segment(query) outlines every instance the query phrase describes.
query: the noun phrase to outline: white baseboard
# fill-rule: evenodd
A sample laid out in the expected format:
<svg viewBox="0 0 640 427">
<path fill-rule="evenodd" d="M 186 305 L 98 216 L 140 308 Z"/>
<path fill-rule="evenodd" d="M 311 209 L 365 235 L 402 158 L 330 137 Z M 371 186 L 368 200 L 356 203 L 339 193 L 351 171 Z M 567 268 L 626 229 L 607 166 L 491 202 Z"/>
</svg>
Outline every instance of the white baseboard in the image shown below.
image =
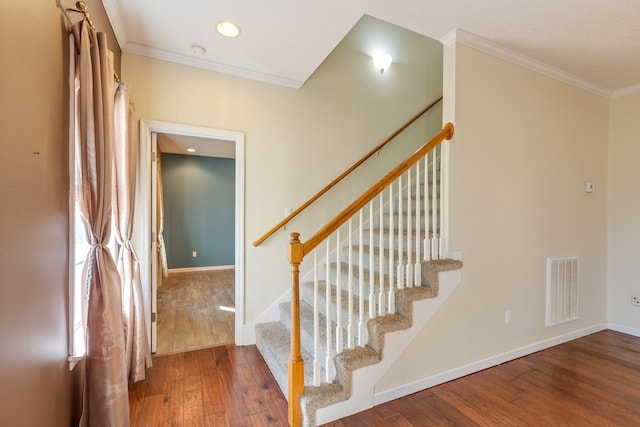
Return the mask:
<svg viewBox="0 0 640 427">
<path fill-rule="evenodd" d="M 235 265 L 224 265 L 220 266 L 210 266 L 196 267 L 180 268 L 176 268 L 168 269 L 168 274 L 175 273 L 196 272 L 203 271 L 224 270 L 231 269 L 235 269 Z"/>
<path fill-rule="evenodd" d="M 546 340 L 541 341 L 504 353 L 484 359 L 425 378 L 389 390 L 385 390 L 374 394 L 374 406 L 441 384 L 509 361 L 515 359 L 534 353 L 538 351 L 607 329 L 609 325 L 603 323 Z M 640 329 L 635 331 L 640 333 Z"/>
<path fill-rule="evenodd" d="M 638 337 L 640 337 L 640 329 L 629 327 L 630 326 L 621 325 L 613 323 L 608 323 L 608 329 L 619 332 Z"/>
</svg>

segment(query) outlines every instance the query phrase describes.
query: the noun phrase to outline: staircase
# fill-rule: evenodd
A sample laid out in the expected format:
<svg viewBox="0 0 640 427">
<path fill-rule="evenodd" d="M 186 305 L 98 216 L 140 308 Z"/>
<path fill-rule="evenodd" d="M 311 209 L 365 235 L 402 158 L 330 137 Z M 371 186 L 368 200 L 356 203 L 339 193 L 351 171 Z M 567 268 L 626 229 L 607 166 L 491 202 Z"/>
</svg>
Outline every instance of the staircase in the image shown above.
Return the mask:
<svg viewBox="0 0 640 427">
<path fill-rule="evenodd" d="M 297 242 L 299 248 L 309 245 L 314 246 L 304 253 L 312 256 L 311 271 L 299 286 L 299 318 L 291 313 L 293 305 L 289 302 L 279 305 L 280 321 L 256 325 L 256 344 L 285 395 L 291 396 L 289 383 L 293 317 L 300 326 L 300 355 L 304 363 L 304 390 L 300 399 L 303 426 L 316 426 L 372 407 L 375 385 L 460 281 L 460 261 L 441 259 L 441 233 L 443 221 L 441 213 L 440 156 L 428 146 L 431 142 L 387 176 L 395 176 L 378 189 L 368 200 L 360 199 L 336 217 L 346 218 L 334 227 L 327 226 L 327 239 L 312 237 L 304 244 Z M 448 131 L 448 139 L 453 133 L 452 126 Z"/>
<path fill-rule="evenodd" d="M 459 270 L 463 263 L 453 260 L 432 260 L 421 264 L 423 281 L 421 285 L 396 291 L 396 314 L 387 314 L 367 321 L 367 345 L 344 350 L 333 358 L 336 374 L 335 380 L 330 383 L 325 382 L 318 386 L 308 385 L 313 383 L 313 282 L 306 282 L 301 285 L 301 332 L 302 356 L 305 362 L 305 390 L 302 397 L 303 425 L 309 427 L 326 423 L 369 408 L 373 405 L 373 387 L 400 353 L 399 348 L 404 348 L 454 289 L 458 281 L 458 276 L 450 277 L 446 295 L 440 296 L 440 272 Z M 280 321 L 256 325 L 256 344 L 286 397 L 288 388 L 287 367 L 290 351 L 290 302 L 280 304 Z M 397 331 L 407 331 L 404 337 L 398 337 L 393 345 L 395 355 L 386 355 L 390 351 L 385 351 L 385 336 Z M 360 375 L 362 381 L 354 380 L 354 371 L 371 366 L 369 371 Z M 423 314 L 417 323 L 414 319 L 414 304 L 418 304 Z M 320 330 L 325 331 L 327 318 L 326 312 L 321 312 Z M 434 299 L 431 307 L 419 303 L 429 299 Z M 321 360 L 326 360 L 326 347 L 323 347 Z M 341 316 L 346 317 L 346 308 L 343 304 Z M 324 363 L 321 369 L 323 377 L 327 369 Z M 321 333 L 320 341 L 324 343 L 326 335 Z M 322 283 L 321 293 L 325 292 L 325 283 Z M 329 282 L 331 286 L 335 292 L 335 283 Z M 332 323 L 335 328 L 335 312 Z M 324 413 L 316 415 L 323 408 Z M 368 294 L 364 298 L 368 304 Z"/>
</svg>

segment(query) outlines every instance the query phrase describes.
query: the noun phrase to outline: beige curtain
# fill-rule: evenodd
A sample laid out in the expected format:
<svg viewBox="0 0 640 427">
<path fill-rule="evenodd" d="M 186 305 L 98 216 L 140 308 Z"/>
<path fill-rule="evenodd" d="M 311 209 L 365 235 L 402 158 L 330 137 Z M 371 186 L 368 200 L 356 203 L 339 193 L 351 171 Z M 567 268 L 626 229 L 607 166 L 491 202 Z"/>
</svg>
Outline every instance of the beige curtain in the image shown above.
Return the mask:
<svg viewBox="0 0 640 427">
<path fill-rule="evenodd" d="M 91 248 L 84 266 L 83 281 L 86 286 L 85 324 L 87 349 L 83 396 L 81 426 L 110 426 L 129 427 L 129 413 L 127 372 L 125 358 L 120 277 L 107 245 L 110 235 L 112 199 L 112 153 L 114 142 L 114 103 L 115 87 L 113 65 L 108 59 L 105 33 L 96 33 L 85 19 L 73 26 L 75 44 L 77 89 L 76 96 L 77 149 L 80 154 L 79 168 L 81 176 L 79 197 L 84 225 Z"/>
<path fill-rule="evenodd" d="M 160 152 L 158 153 L 157 164 L 157 211 L 158 215 L 157 222 L 157 245 L 162 277 L 164 279 L 168 278 L 168 268 L 166 250 L 163 236 L 164 218 L 163 184 L 162 177 L 162 169 Z"/>
<path fill-rule="evenodd" d="M 135 129 L 135 112 L 129 100 L 127 83 L 120 83 L 115 98 L 115 135 L 113 199 L 115 234 L 119 245 L 117 265 L 121 280 L 122 301 L 127 371 L 129 380 L 135 382 L 145 379 L 146 368 L 151 367 L 151 357 L 144 316 L 144 305 L 138 258 L 131 242 L 135 197 L 136 175 L 138 159 L 138 147 Z"/>
</svg>

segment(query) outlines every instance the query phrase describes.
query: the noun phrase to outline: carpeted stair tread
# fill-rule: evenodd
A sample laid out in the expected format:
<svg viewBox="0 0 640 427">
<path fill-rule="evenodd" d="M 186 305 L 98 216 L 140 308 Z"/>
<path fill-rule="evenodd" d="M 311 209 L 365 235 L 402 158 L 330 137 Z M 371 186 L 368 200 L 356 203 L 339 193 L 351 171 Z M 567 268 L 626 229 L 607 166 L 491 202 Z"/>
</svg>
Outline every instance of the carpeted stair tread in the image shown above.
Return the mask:
<svg viewBox="0 0 640 427">
<path fill-rule="evenodd" d="M 300 285 L 301 300 L 312 307 L 314 296 L 314 284 L 311 282 L 306 282 Z M 343 327 L 347 328 L 349 314 L 348 291 L 342 289 L 341 296 L 341 308 L 340 312 L 342 320 Z M 320 313 L 324 316 L 326 316 L 326 281 L 318 281 L 318 304 Z M 355 322 L 359 321 L 359 296 L 354 294 L 353 309 L 352 314 Z M 332 286 L 331 299 L 333 308 L 336 306 L 337 300 L 335 286 Z M 331 317 L 334 324 L 337 322 L 337 315 L 336 310 L 332 308 Z M 368 319 L 367 314 L 367 304 L 365 298 L 365 323 Z"/>
<path fill-rule="evenodd" d="M 313 355 L 314 351 L 314 328 L 313 307 L 305 302 L 300 302 L 300 329 L 301 345 L 309 355 Z M 327 324 L 327 318 L 323 313 L 319 313 L 319 322 L 318 334 L 319 340 L 318 357 L 324 363 L 326 356 L 327 348 L 326 344 L 327 340 L 326 328 Z M 283 303 L 279 306 L 281 317 L 281 322 L 286 329 L 290 330 L 291 326 L 290 321 L 291 311 L 291 307 L 290 303 Z M 343 323 L 342 327 L 343 331 L 343 348 L 348 347 L 348 324 Z M 334 346 L 336 338 L 336 323 L 332 322 L 331 327 L 331 342 Z"/>
<path fill-rule="evenodd" d="M 290 331 L 280 322 L 271 322 L 256 325 L 256 344 L 266 362 L 273 374 L 278 384 L 286 397 L 288 392 L 287 383 L 288 385 L 288 363 L 291 349 L 290 340 Z M 301 348 L 301 355 L 304 362 L 305 380 L 305 384 L 311 384 L 313 381 L 313 357 L 303 348 Z"/>
</svg>

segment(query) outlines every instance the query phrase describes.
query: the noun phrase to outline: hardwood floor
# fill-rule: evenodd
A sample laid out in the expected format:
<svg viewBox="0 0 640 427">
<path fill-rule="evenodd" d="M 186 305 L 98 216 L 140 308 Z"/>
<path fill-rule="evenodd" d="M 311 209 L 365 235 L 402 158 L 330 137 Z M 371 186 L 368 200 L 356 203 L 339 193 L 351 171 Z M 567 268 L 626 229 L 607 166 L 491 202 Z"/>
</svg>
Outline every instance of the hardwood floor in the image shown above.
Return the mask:
<svg viewBox="0 0 640 427">
<path fill-rule="evenodd" d="M 131 426 L 147 426 L 151 427 L 166 426 L 238 426 L 287 426 L 287 406 L 285 399 L 255 346 L 238 347 L 233 345 L 229 345 L 158 357 L 153 360 L 154 365 L 148 372 L 148 380 L 130 385 Z"/>
<path fill-rule="evenodd" d="M 603 331 L 384 404 L 326 425 L 330 427 L 443 426 L 622 426 L 640 425 L 640 338 L 611 331 Z M 131 426 L 288 426 L 286 401 L 255 346 L 239 347 L 229 345 L 220 347 L 155 358 L 147 380 L 130 386 Z"/>
<path fill-rule="evenodd" d="M 156 355 L 163 355 L 234 343 L 234 322 L 235 316 L 233 312 L 221 309 L 221 307 L 235 308 L 235 296 L 234 269 L 181 273 L 170 273 L 168 278 L 163 280 L 158 289 L 157 297 L 158 305 L 157 347 Z"/>
</svg>

